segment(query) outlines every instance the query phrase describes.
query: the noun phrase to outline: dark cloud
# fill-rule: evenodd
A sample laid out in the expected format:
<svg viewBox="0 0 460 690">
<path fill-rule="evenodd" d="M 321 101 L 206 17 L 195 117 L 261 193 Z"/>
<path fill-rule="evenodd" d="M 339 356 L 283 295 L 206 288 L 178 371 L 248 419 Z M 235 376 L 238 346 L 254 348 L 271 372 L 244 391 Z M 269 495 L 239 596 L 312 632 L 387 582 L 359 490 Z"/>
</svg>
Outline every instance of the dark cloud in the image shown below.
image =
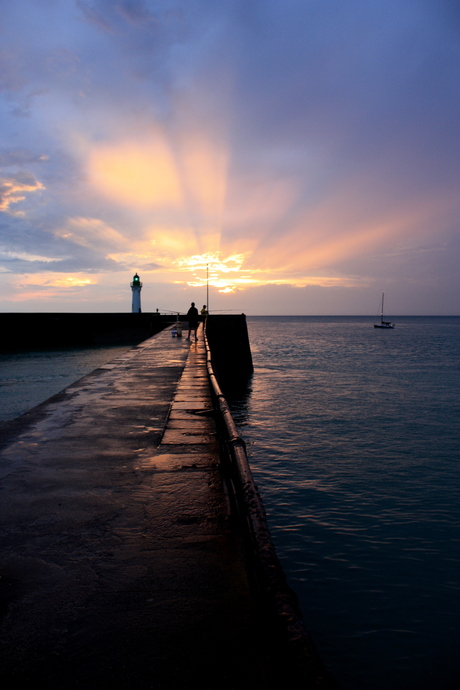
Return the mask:
<svg viewBox="0 0 460 690">
<path fill-rule="evenodd" d="M 77 0 L 77 6 L 81 11 L 87 21 L 103 31 L 114 35 L 124 28 L 124 25 L 127 23 L 137 28 L 148 27 L 157 22 L 157 20 L 155 16 L 148 7 L 149 3 L 138 0 L 94 0 L 91 2 L 88 0 Z M 156 3 L 157 10 L 161 3 Z"/>
<path fill-rule="evenodd" d="M 91 24 L 95 26 L 99 29 L 110 34 L 114 33 L 113 29 L 109 22 L 105 19 L 102 13 L 98 11 L 92 3 L 86 2 L 83 0 L 76 0 L 76 5 L 81 11 L 86 20 Z"/>
<path fill-rule="evenodd" d="M 57 235 L 54 228 L 48 226 L 42 227 L 32 224 L 25 218 L 0 214 L 0 267 L 9 272 L 20 274 L 48 272 L 53 273 L 66 273 L 81 272 L 96 273 L 100 271 L 107 271 L 120 270 L 120 265 L 114 260 L 107 257 L 107 248 L 98 246 L 94 243 L 84 246 L 70 239 Z"/>
<path fill-rule="evenodd" d="M 317 3 L 295 3 L 295 11 L 286 12 L 282 3 L 267 3 L 264 26 L 246 34 L 246 48 L 242 47 L 238 66 L 239 106 L 249 128 L 247 135 L 258 140 L 275 136 L 277 140 L 298 141 L 299 137 L 316 140 L 328 149 L 338 150 L 348 142 L 347 153 L 361 154 L 370 147 L 375 151 L 394 135 L 400 142 L 414 126 L 426 134 L 440 117 L 449 120 L 455 95 L 455 66 L 452 38 L 443 31 L 433 30 L 439 10 L 428 13 L 427 4 L 331 2 L 326 5 Z M 450 126 L 446 138 L 453 133 Z"/>
<path fill-rule="evenodd" d="M 155 18 L 146 5 L 146 3 L 141 0 L 119 0 L 116 2 L 112 3 L 117 13 L 128 21 L 137 26 L 147 23 L 148 24 L 155 21 Z"/>
<path fill-rule="evenodd" d="M 10 149 L 4 148 L 0 150 L 0 166 L 7 168 L 10 167 L 23 166 L 32 163 L 40 163 L 49 159 L 49 156 L 45 154 L 38 154 L 22 148 Z"/>
<path fill-rule="evenodd" d="M 10 246 L 7 251 L 0 249 L 0 267 L 5 271 L 17 274 L 63 273 L 65 274 L 80 273 L 97 274 L 103 272 L 108 272 L 124 270 L 126 266 L 106 257 L 103 253 L 74 245 L 62 247 L 72 254 L 61 258 L 49 257 L 42 257 L 31 252 L 29 248 L 25 247 L 16 251 Z M 43 246 L 39 245 L 41 254 L 46 253 L 46 241 Z M 54 243 L 51 254 L 56 254 L 57 247 Z M 37 240 L 36 234 L 33 239 Z"/>
</svg>

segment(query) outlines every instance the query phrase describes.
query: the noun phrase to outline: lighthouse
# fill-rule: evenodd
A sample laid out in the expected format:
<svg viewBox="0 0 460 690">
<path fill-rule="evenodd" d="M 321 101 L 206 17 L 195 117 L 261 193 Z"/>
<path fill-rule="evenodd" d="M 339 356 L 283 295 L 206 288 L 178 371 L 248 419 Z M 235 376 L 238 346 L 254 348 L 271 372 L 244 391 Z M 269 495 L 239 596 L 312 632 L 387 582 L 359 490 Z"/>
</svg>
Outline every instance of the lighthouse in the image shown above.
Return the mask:
<svg viewBox="0 0 460 690">
<path fill-rule="evenodd" d="M 142 287 L 142 284 L 139 277 L 137 273 L 133 276 L 133 280 L 130 285 L 132 290 L 132 313 L 141 313 L 141 302 L 140 295 Z"/>
</svg>

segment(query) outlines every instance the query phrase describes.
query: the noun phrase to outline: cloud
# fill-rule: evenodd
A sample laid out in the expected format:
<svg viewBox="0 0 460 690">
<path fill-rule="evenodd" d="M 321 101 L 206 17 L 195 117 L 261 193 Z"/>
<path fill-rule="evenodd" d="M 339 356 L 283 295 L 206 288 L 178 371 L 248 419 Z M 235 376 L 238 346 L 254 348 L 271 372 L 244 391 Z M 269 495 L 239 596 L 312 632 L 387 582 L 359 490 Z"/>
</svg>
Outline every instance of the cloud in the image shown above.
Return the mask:
<svg viewBox="0 0 460 690">
<path fill-rule="evenodd" d="M 32 192 L 36 192 L 44 189 L 44 187 L 31 173 L 19 173 L 15 175 L 8 175 L 0 178 L 0 211 L 13 215 L 24 215 L 25 211 L 15 208 L 11 208 L 11 206 L 20 203 L 26 199 L 26 195 Z"/>
<path fill-rule="evenodd" d="M 135 253 L 128 253 L 111 254 L 108 258 L 114 261 L 119 268 L 124 270 L 149 271 L 154 271 L 162 268 L 161 264 L 152 261 L 152 254 L 143 254 L 139 252 Z"/>
<path fill-rule="evenodd" d="M 99 29 L 110 34 L 114 33 L 114 32 L 109 22 L 104 18 L 103 14 L 96 9 L 91 3 L 80 0 L 76 0 L 76 5 L 81 11 L 85 19 L 91 24 L 95 26 Z"/>
<path fill-rule="evenodd" d="M 103 31 L 111 34 L 115 34 L 115 27 L 119 22 L 120 19 L 129 23 L 136 27 L 148 25 L 156 22 L 156 18 L 149 9 L 146 3 L 141 0 L 93 0 L 93 2 L 82 0 L 77 0 L 76 4 L 83 14 L 86 20 Z"/>
<path fill-rule="evenodd" d="M 32 254 L 26 252 L 2 251 L 0 249 L 0 257 L 1 257 L 7 260 L 13 260 L 18 259 L 23 261 L 32 262 L 49 263 L 59 261 L 59 259 L 43 256 Z"/>
<path fill-rule="evenodd" d="M 19 148 L 10 150 L 6 149 L 0 150 L 0 164 L 3 168 L 21 166 L 28 164 L 42 162 L 48 160 L 49 156 L 45 154 L 38 154 L 27 150 L 23 148 Z"/>
<path fill-rule="evenodd" d="M 139 25 L 148 24 L 155 22 L 155 17 L 149 10 L 146 5 L 146 3 L 141 0 L 119 0 L 113 4 L 117 13 L 131 23 L 137 26 Z"/>
</svg>

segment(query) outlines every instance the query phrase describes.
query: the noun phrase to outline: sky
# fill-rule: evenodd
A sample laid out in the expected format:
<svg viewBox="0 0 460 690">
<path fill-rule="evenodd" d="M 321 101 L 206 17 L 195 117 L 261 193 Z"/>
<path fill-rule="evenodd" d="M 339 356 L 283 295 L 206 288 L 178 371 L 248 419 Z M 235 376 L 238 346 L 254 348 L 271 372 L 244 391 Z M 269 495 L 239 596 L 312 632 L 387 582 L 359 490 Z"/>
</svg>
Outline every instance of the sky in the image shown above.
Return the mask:
<svg viewBox="0 0 460 690">
<path fill-rule="evenodd" d="M 69 0 L 0 0 L 0 312 L 124 312 L 132 310 L 130 283 L 135 272 L 142 278 L 142 311 L 186 311 L 192 299 L 201 307 L 209 299 L 210 311 L 256 314 L 375 315 L 384 290 L 387 315 L 460 314 L 459 187 L 459 3 L 455 0 Z"/>
</svg>

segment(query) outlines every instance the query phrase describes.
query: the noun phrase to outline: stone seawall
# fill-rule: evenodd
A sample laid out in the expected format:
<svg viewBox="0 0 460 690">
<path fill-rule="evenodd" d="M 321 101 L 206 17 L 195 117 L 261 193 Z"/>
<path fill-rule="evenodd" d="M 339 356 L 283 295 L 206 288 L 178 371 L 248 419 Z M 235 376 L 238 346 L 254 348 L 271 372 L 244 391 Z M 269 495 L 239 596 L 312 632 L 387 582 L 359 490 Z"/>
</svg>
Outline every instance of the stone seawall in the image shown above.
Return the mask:
<svg viewBox="0 0 460 690">
<path fill-rule="evenodd" d="M 0 351 L 11 351 L 88 346 L 138 343 L 159 332 L 175 321 L 175 317 L 152 313 L 133 314 L 129 313 L 0 313 Z"/>
</svg>

